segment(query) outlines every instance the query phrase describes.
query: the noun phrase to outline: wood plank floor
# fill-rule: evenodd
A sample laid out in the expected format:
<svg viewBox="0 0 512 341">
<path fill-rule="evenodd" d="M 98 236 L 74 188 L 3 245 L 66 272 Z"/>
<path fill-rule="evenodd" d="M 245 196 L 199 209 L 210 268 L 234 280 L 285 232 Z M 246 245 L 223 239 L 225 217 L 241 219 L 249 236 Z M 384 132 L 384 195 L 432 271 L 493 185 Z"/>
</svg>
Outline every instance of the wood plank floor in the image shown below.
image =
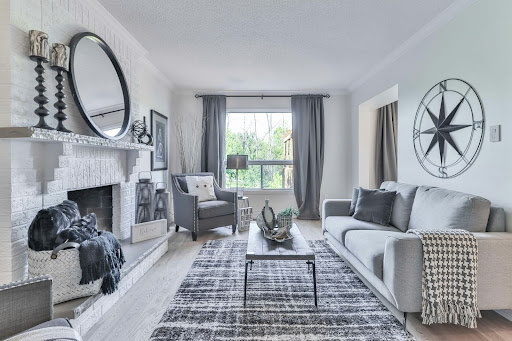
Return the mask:
<svg viewBox="0 0 512 341">
<path fill-rule="evenodd" d="M 247 239 L 248 232 L 232 234 L 230 227 L 215 229 L 199 234 L 197 243 L 192 241 L 190 232 L 183 230 L 172 235 L 169 240 L 169 252 L 163 256 L 155 266 L 149 270 L 115 306 L 111 308 L 101 321 L 94 326 L 85 337 L 85 341 L 109 340 L 110 341 L 147 340 L 158 322 L 170 303 L 175 293 L 186 275 L 203 244 L 206 240 L 219 239 Z M 481 340 L 512 340 L 512 322 L 493 311 L 483 312 L 483 318 L 479 320 L 477 329 L 468 329 L 463 327 L 448 325 L 425 326 L 421 324 L 421 318 L 418 313 L 408 317 L 407 328 L 417 340 L 462 340 L 466 341 Z M 297 225 L 307 240 L 323 239 L 320 222 L 304 221 L 297 221 Z"/>
</svg>

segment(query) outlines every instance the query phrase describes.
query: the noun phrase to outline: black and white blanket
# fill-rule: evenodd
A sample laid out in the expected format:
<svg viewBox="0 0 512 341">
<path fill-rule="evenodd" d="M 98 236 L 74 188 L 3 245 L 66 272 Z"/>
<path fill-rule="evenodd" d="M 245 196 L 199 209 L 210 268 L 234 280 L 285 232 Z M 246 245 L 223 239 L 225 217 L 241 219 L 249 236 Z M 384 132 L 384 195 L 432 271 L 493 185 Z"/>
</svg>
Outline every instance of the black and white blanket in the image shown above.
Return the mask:
<svg viewBox="0 0 512 341">
<path fill-rule="evenodd" d="M 446 323 L 457 324 L 471 328 L 477 328 L 477 318 L 482 318 L 477 303 L 477 281 L 478 259 L 478 247 L 476 238 L 468 231 L 457 229 L 451 230 L 410 230 L 406 231 L 420 236 L 423 248 L 422 311 L 423 324 Z"/>
</svg>

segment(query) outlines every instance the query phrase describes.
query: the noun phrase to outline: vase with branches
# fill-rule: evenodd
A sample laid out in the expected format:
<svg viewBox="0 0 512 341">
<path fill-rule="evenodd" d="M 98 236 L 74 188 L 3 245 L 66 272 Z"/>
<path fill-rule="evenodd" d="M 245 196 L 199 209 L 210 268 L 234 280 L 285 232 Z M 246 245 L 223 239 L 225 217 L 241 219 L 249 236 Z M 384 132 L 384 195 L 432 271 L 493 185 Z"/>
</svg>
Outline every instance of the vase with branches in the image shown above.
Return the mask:
<svg viewBox="0 0 512 341">
<path fill-rule="evenodd" d="M 205 129 L 205 120 L 202 115 L 188 115 L 181 113 L 176 113 L 175 117 L 176 121 L 175 128 L 175 133 L 177 141 L 177 148 L 180 159 L 181 169 L 182 173 L 192 173 L 198 171 L 201 152 L 201 144 Z"/>
</svg>

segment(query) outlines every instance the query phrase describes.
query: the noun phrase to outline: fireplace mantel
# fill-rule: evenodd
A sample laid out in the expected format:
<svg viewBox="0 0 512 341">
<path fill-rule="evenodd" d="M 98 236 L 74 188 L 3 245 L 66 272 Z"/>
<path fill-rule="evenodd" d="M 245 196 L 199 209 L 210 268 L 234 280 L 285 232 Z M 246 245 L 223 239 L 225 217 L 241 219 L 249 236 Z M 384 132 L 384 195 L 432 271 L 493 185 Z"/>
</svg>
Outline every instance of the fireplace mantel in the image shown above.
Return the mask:
<svg viewBox="0 0 512 341">
<path fill-rule="evenodd" d="M 109 148 L 123 150 L 154 151 L 154 147 L 143 144 L 116 140 L 110 140 L 98 137 L 69 133 L 60 132 L 53 130 L 49 130 L 31 127 L 0 127 L 0 139 L 18 139 L 30 141 L 34 141 L 53 143 L 59 142 L 94 147 Z"/>
</svg>

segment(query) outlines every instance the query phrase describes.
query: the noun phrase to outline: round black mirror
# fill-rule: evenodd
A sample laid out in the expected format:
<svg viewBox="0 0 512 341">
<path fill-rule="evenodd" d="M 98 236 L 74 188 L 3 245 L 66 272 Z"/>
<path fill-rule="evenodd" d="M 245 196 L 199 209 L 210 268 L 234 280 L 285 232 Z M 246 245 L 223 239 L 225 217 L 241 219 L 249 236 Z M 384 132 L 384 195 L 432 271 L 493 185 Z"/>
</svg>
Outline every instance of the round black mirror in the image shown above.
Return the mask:
<svg viewBox="0 0 512 341">
<path fill-rule="evenodd" d="M 89 31 L 74 36 L 70 43 L 70 87 L 76 104 L 82 116 L 93 131 L 100 136 L 109 139 L 119 140 L 126 134 L 130 121 L 130 101 L 127 83 L 119 63 L 113 52 L 103 39 Z"/>
</svg>

